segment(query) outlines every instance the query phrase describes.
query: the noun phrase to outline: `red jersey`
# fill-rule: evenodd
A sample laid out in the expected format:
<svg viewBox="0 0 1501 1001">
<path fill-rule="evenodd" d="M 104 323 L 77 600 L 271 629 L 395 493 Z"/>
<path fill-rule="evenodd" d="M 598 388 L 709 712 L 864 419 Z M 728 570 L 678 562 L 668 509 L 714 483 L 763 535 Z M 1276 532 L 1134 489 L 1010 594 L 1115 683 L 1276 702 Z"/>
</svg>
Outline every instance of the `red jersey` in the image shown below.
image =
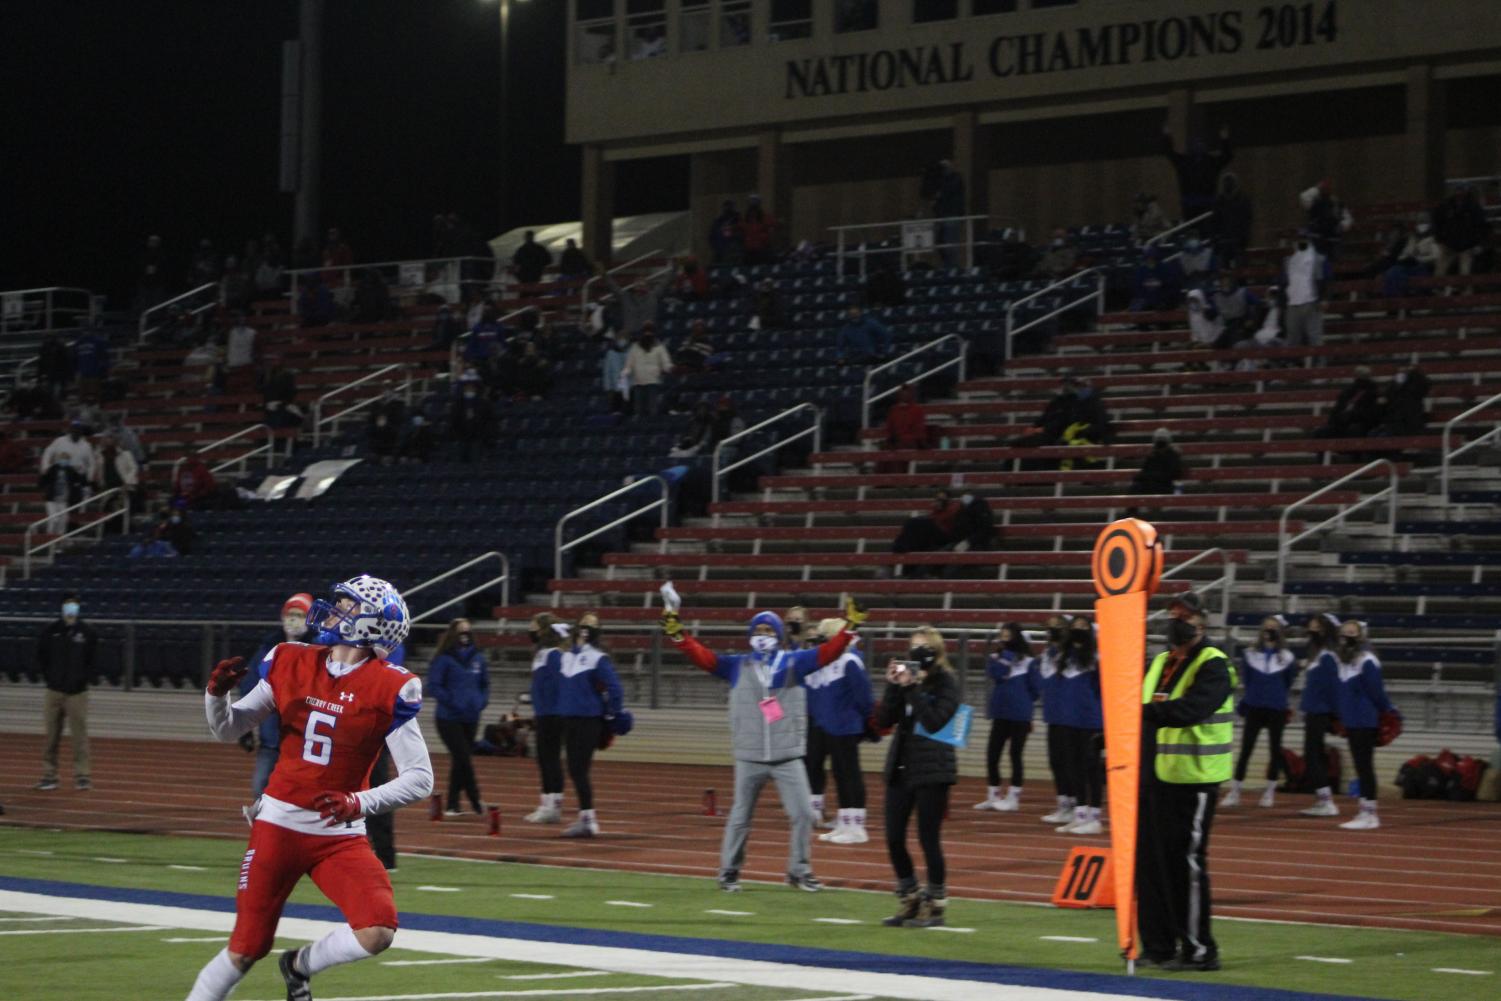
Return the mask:
<svg viewBox="0 0 1501 1001">
<path fill-rule="evenodd" d="M 281 726 L 280 756 L 264 792 L 269 797 L 309 810 L 320 791 L 358 792 L 368 788 L 368 776 L 384 746 L 387 735 L 415 716 L 420 706 L 420 682 L 406 669 L 373 657 L 342 676 L 334 676 L 326 666 L 330 648 L 287 641 L 273 648 L 258 669 L 274 695 Z"/>
</svg>

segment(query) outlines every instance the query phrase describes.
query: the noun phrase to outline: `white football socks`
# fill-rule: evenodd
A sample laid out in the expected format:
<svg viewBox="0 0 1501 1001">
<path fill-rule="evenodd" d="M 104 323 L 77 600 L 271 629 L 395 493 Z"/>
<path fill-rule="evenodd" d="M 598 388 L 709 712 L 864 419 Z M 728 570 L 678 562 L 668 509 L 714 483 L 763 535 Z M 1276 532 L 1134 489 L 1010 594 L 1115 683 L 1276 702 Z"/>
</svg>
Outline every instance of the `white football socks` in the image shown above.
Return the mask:
<svg viewBox="0 0 1501 1001">
<path fill-rule="evenodd" d="M 190 993 L 187 997 L 187 1001 L 223 1001 L 245 975 L 229 959 L 228 949 L 224 948 L 216 955 L 201 970 Z"/>
<path fill-rule="evenodd" d="M 353 929 L 345 924 L 299 952 L 297 965 L 306 976 L 311 977 L 328 968 L 368 958 L 372 955 L 359 942 Z"/>
</svg>

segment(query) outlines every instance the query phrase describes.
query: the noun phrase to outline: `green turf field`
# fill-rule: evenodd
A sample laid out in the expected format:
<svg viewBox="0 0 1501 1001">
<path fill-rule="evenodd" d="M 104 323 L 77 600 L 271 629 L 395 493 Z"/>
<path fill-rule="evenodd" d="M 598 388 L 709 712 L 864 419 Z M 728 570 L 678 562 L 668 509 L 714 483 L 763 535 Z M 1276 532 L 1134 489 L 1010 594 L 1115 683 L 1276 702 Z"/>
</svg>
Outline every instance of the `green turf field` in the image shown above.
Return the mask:
<svg viewBox="0 0 1501 1001">
<path fill-rule="evenodd" d="M 1119 974 L 1112 914 L 989 902 L 953 901 L 946 932 L 881 928 L 878 923 L 894 903 L 889 895 L 833 890 L 812 896 L 775 884 L 750 884 L 738 895 L 720 893 L 710 879 L 473 862 L 404 855 L 393 879 L 401 911 L 513 920 L 575 927 L 786 944 Z M 1489 937 L 1227 921 L 1216 927 L 1226 969 L 1196 978 L 1220 982 L 1411 1001 L 1468 1001 L 1501 995 L 1501 942 Z M 0 937 L 8 962 L 0 963 L 0 998 L 36 1001 L 183 995 L 201 963 L 214 954 L 222 937 L 180 929 L 61 934 L 62 929 L 94 924 L 87 921 L 0 921 L 0 930 L 44 932 Z M 0 875 L 231 897 L 242 847 L 238 842 L 156 836 L 0 828 Z M 421 966 L 331 970 L 320 979 L 321 998 L 559 988 L 548 981 L 503 981 L 499 977 L 570 971 L 549 967 L 531 970 L 498 960 Z M 236 993 L 236 999 L 280 998 L 279 977 L 264 963 Z M 725 996 L 778 1001 L 817 994 L 740 986 Z M 628 975 L 588 976 L 588 987 L 652 987 Z M 120 994 L 121 982 L 173 985 L 160 993 Z M 20 982 L 38 969 L 66 968 L 65 976 L 39 984 Z M 293 902 L 327 903 L 307 881 L 292 895 Z M 402 952 L 398 946 L 375 962 L 433 957 Z M 678 997 L 687 992 L 656 990 L 624 997 Z M 197 942 L 167 942 L 174 938 L 215 939 Z M 709 999 L 719 988 L 700 988 Z"/>
</svg>

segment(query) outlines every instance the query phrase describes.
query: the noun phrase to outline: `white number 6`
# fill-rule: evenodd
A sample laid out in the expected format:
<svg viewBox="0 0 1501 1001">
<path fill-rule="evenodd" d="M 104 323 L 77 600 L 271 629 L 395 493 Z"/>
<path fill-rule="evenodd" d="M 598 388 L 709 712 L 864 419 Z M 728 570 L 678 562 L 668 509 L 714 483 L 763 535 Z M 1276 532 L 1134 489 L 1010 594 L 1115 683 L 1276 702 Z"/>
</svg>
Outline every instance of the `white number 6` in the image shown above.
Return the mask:
<svg viewBox="0 0 1501 1001">
<path fill-rule="evenodd" d="M 337 721 L 337 717 L 318 711 L 310 711 L 307 722 L 303 752 L 303 759 L 319 765 L 327 765 L 330 761 L 333 742 L 331 732 Z M 320 724 L 327 724 L 328 733 L 318 733 Z"/>
</svg>

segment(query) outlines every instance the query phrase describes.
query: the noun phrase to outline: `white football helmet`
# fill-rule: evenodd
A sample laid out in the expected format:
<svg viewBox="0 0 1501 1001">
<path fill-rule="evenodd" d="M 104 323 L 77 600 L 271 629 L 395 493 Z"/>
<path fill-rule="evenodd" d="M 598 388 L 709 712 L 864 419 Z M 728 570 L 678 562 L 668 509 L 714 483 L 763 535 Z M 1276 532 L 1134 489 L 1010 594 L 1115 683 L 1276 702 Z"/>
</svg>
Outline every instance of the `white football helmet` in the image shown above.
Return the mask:
<svg viewBox="0 0 1501 1001">
<path fill-rule="evenodd" d="M 333 601 L 319 599 L 313 602 L 308 614 L 307 625 L 316 634 L 316 642 L 326 645 L 343 645 L 371 648 L 380 656 L 387 656 L 406 639 L 410 626 L 410 616 L 406 603 L 398 591 L 387 581 L 365 574 L 332 586 Z M 337 605 L 338 599 L 347 597 L 355 603 L 352 607 L 340 610 Z M 331 619 L 335 620 L 331 626 L 325 624 Z"/>
</svg>

